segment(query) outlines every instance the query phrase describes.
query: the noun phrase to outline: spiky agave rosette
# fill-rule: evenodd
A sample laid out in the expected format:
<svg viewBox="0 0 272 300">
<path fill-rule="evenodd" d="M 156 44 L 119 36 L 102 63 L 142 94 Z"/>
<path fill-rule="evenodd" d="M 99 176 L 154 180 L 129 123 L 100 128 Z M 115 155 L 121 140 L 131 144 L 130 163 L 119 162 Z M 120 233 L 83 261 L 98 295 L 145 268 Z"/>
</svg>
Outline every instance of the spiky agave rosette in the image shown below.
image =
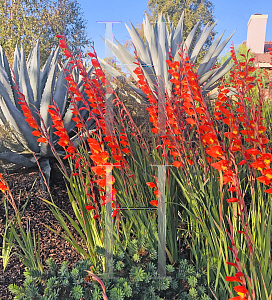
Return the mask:
<svg viewBox="0 0 272 300">
<path fill-rule="evenodd" d="M 59 108 L 64 121 L 64 125 L 72 139 L 76 141 L 77 137 L 76 122 L 72 120 L 73 116 L 70 104 L 67 90 L 66 69 L 70 69 L 69 60 L 67 60 L 62 67 L 58 61 L 59 53 L 59 48 L 51 52 L 44 66 L 41 69 L 40 62 L 40 55 L 39 45 L 38 41 L 26 60 L 23 46 L 20 51 L 17 45 L 14 56 L 13 68 L 11 68 L 3 49 L 0 46 L 0 125 L 10 124 L 12 129 L 17 133 L 17 144 L 16 148 L 13 143 L 6 143 L 4 148 L 0 155 L 0 160 L 10 164 L 14 168 L 26 167 L 27 168 L 36 166 L 38 161 L 47 183 L 49 183 L 51 166 L 50 168 L 49 159 L 54 156 L 49 145 L 38 142 L 38 136 L 34 136 L 31 132 L 31 128 L 25 119 L 24 112 L 20 103 L 20 93 L 22 93 L 26 102 L 29 106 L 31 112 L 34 116 L 38 126 L 47 131 L 56 149 L 60 155 L 65 155 L 60 146 L 56 144 L 57 137 L 53 134 L 55 130 L 52 127 L 52 120 L 48 112 L 48 106 L 53 104 L 52 99 L 56 102 Z M 73 74 L 81 91 L 83 89 L 83 82 L 80 73 L 73 69 Z M 95 123 L 91 120 L 88 124 L 90 129 L 94 129 Z M 87 111 L 81 110 L 81 114 L 84 118 Z M 88 74 L 90 75 L 94 69 L 89 67 Z M 40 173 L 42 180 L 43 187 L 45 188 L 42 174 Z M 18 144 L 20 148 L 18 152 Z M 43 123 L 41 122 L 42 117 Z"/>
<path fill-rule="evenodd" d="M 143 21 L 145 41 L 144 42 L 131 22 L 131 30 L 126 24 L 126 26 L 138 55 L 138 60 L 150 87 L 155 92 L 165 94 L 165 89 L 169 94 L 172 90 L 174 85 L 170 80 L 172 78 L 168 71 L 170 69 L 166 62 L 169 58 L 169 50 L 174 60 L 180 62 L 180 57 L 181 49 L 188 51 L 191 62 L 195 64 L 203 46 L 217 22 L 211 25 L 207 24 L 200 35 L 196 38 L 196 34 L 199 23 L 199 21 L 194 27 L 183 44 L 183 32 L 184 12 L 183 12 L 176 28 L 172 24 L 169 31 L 167 26 L 165 20 L 161 13 L 158 17 L 158 21 L 153 27 L 150 23 L 146 14 Z M 229 64 L 232 58 L 231 57 L 220 67 L 215 66 L 218 57 L 233 35 L 234 32 L 220 44 L 222 38 L 224 33 L 219 36 L 207 50 L 197 69 L 203 97 L 209 98 L 208 93 L 213 90 L 219 85 L 218 80 L 221 78 L 232 68 L 233 64 Z M 103 39 L 108 47 L 111 49 L 114 54 L 126 68 L 134 79 L 138 81 L 136 74 L 134 74 L 136 59 L 130 52 L 116 40 L 117 45 L 108 40 Z M 121 78 L 122 74 L 100 58 L 100 62 L 111 75 L 116 78 Z M 130 83 L 131 88 L 144 98 L 149 98 L 143 91 Z M 158 86 L 157 82 L 158 77 L 164 82 Z M 213 97 L 217 96 L 214 93 Z"/>
</svg>

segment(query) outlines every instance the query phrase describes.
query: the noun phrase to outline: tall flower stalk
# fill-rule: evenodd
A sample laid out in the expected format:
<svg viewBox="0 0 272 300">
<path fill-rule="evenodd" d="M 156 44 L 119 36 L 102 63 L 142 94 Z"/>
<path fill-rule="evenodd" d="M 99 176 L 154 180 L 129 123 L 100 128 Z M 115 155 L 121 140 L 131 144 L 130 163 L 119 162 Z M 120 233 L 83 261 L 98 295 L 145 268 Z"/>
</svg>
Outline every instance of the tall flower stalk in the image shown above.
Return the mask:
<svg viewBox="0 0 272 300">
<path fill-rule="evenodd" d="M 229 89 L 223 82 L 219 89 L 219 95 L 214 104 L 213 112 L 210 112 L 202 96 L 199 82 L 195 67 L 188 58 L 188 54 L 181 49 L 180 62 L 174 61 L 172 57 L 167 62 L 170 68 L 169 72 L 172 76 L 171 81 L 174 85 L 174 93 L 165 95 L 167 126 L 166 135 L 161 137 L 163 141 L 157 147 L 167 147 L 172 157 L 173 165 L 180 170 L 177 180 L 182 187 L 189 206 L 185 208 L 191 216 L 195 214 L 195 228 L 189 228 L 197 231 L 202 230 L 210 248 L 214 248 L 214 237 L 212 227 L 216 226 L 223 239 L 217 238 L 219 245 L 219 253 L 225 257 L 225 272 L 229 273 L 228 266 L 233 266 L 237 270 L 234 277 L 226 275 L 226 281 L 242 283 L 234 288 L 239 296 L 230 299 L 258 299 L 254 289 L 258 289 L 258 295 L 266 290 L 265 283 L 257 273 L 266 272 L 260 261 L 257 272 L 255 258 L 259 256 L 256 245 L 256 228 L 257 210 L 256 205 L 264 206 L 263 199 L 268 198 L 270 210 L 271 199 L 266 197 L 256 200 L 256 190 L 257 181 L 267 186 L 264 192 L 268 194 L 272 193 L 271 185 L 272 179 L 270 166 L 272 157 L 271 150 L 268 146 L 269 140 L 265 134 L 266 128 L 263 123 L 263 99 L 260 92 L 257 106 L 253 100 L 252 90 L 257 85 L 260 91 L 260 80 L 255 78 L 252 74 L 256 69 L 253 65 L 253 60 L 246 57 L 244 62 L 238 62 L 232 45 L 231 53 L 235 66 L 231 74 L 231 85 L 236 91 L 235 95 L 231 94 Z M 140 67 L 137 67 L 134 72 L 139 78 L 138 83 L 143 91 L 148 95 L 150 120 L 154 127 L 152 131 L 158 134 L 158 97 L 151 91 Z M 208 199 L 202 198 L 201 190 L 205 190 L 204 197 L 215 191 L 205 189 L 209 180 L 211 189 L 218 188 L 217 198 L 218 218 L 211 209 Z M 250 213 L 244 196 L 245 192 L 242 182 L 248 180 L 251 194 Z M 205 208 L 205 213 L 196 210 L 193 198 Z M 218 275 L 222 275 L 221 260 L 216 273 L 216 283 L 219 279 Z M 192 179 L 187 171 L 193 170 L 199 181 Z M 243 261 L 239 258 L 241 246 L 247 254 L 243 255 Z M 249 174 L 244 179 L 241 175 L 241 168 Z M 219 176 L 216 184 L 213 169 L 217 170 Z M 234 255 L 235 263 L 229 262 L 227 258 Z M 193 245 L 192 252 L 197 255 L 196 247 Z M 227 246 L 227 235 L 232 247 Z M 269 220 L 268 209 L 264 219 Z M 206 223 L 212 217 L 211 224 Z M 247 170 L 243 169 L 242 165 L 246 165 Z M 211 226 L 209 232 L 206 225 Z M 151 188 L 156 186 L 148 183 Z M 244 247 L 245 242 L 247 246 L 247 251 Z M 229 208 L 224 204 L 228 202 Z M 263 221 L 262 226 L 267 226 Z M 259 171 L 261 176 L 256 175 Z M 155 201 L 151 204 L 157 205 Z M 195 241 L 200 241 L 198 237 Z"/>
<path fill-rule="evenodd" d="M 187 51 L 180 47 L 180 60 L 175 62 L 170 51 L 168 63 L 173 91 L 164 95 L 165 106 L 161 106 L 158 95 L 151 89 L 138 59 L 133 73 L 138 77 L 138 85 L 148 98 L 150 104 L 147 110 L 150 116 L 149 121 L 153 124 L 152 132 L 157 135 L 154 148 L 149 150 L 125 106 L 112 89 L 99 63 L 93 47 L 89 55 L 95 70 L 93 75 L 89 77 L 80 57 L 76 57 L 69 51 L 64 36 L 59 35 L 60 45 L 73 68 L 77 68 L 83 79 L 84 91 L 88 97 L 83 97 L 71 72 L 67 71 L 66 77 L 73 116 L 78 132 L 79 148 L 71 140 L 65 128 L 59 109 L 54 100 L 48 107 L 53 122 L 54 132 L 59 138 L 58 144 L 67 152 L 63 159 L 68 161 L 71 171 L 69 175 L 53 146 L 46 131 L 38 126 L 22 94 L 19 103 L 30 126 L 41 143 L 49 143 L 58 160 L 69 183 L 68 192 L 78 223 L 70 216 L 66 215 L 84 242 L 79 244 L 69 230 L 59 208 L 50 202 L 52 211 L 66 231 L 64 237 L 84 257 L 90 257 L 96 269 L 99 259 L 94 247 L 104 247 L 105 205 L 111 202 L 115 242 L 127 245 L 131 235 L 147 234 L 154 245 L 157 238 L 155 231 L 157 217 L 155 213 L 143 211 L 150 205 L 156 210 L 159 204 L 158 199 L 161 195 L 158 185 L 158 178 L 151 166 L 162 164 L 174 167 L 167 171 L 166 190 L 166 213 L 170 220 L 167 224 L 167 254 L 172 264 L 177 260 L 178 249 L 173 245 L 178 239 L 177 232 L 178 214 L 187 225 L 192 255 L 197 266 L 207 269 L 208 282 L 216 281 L 210 289 L 220 300 L 232 293 L 232 283 L 239 283 L 233 289 L 238 295 L 229 299 L 269 299 L 271 270 L 270 250 L 266 250 L 271 239 L 272 156 L 263 116 L 264 100 L 260 91 L 257 103 L 253 98 L 253 89 L 261 89 L 260 80 L 252 75 L 255 70 L 252 59 L 245 56 L 243 62 L 237 60 L 233 46 L 231 52 L 235 66 L 231 73 L 231 85 L 227 86 L 222 79 L 218 96 L 211 106 L 204 101 L 195 65 L 190 61 Z M 106 129 L 106 99 L 110 93 L 115 107 L 109 112 L 113 118 L 113 132 L 108 136 Z M 164 114 L 166 121 L 165 134 L 161 134 L 159 114 Z M 90 131 L 86 125 L 92 118 L 96 123 L 96 129 Z M 88 118 L 81 117 L 80 110 L 88 110 Z M 107 192 L 107 186 L 112 190 L 112 197 Z M 139 212 L 131 211 L 132 207 L 139 208 Z"/>
</svg>

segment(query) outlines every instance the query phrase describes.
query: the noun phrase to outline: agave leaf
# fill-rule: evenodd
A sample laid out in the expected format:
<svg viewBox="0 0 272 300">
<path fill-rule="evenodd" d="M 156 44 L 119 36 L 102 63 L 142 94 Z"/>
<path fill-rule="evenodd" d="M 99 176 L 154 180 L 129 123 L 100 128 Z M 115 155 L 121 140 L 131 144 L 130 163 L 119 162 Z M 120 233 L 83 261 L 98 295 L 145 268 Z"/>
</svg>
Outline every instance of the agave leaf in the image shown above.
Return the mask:
<svg viewBox="0 0 272 300">
<path fill-rule="evenodd" d="M 34 104 L 34 100 L 32 88 L 31 87 L 27 69 L 24 51 L 24 49 L 22 45 L 21 52 L 20 72 L 19 75 L 20 80 L 19 83 L 19 88 L 20 92 L 24 94 L 26 102 L 30 105 L 30 108 L 33 113 L 34 111 L 34 110 L 31 104 Z"/>
<path fill-rule="evenodd" d="M 154 90 L 156 85 L 156 81 L 157 81 L 156 75 L 151 67 L 145 64 L 146 63 L 139 58 L 139 61 L 141 65 L 146 79 L 147 79 L 148 83 L 152 90 Z M 136 69 L 136 65 L 135 64 L 134 70 Z"/>
<path fill-rule="evenodd" d="M 187 49 L 188 53 L 190 52 L 190 48 L 194 37 L 196 33 L 199 23 L 198 21 L 191 31 L 187 37 L 184 44 L 184 48 L 185 52 Z"/>
<path fill-rule="evenodd" d="M 195 42 L 194 48 L 196 45 L 199 41 L 203 34 L 205 33 L 209 26 L 209 23 L 207 23 L 204 27 L 201 33 L 202 34 L 199 34 Z"/>
<path fill-rule="evenodd" d="M 184 11 L 183 11 L 177 26 L 174 33 L 173 38 L 171 45 L 171 49 L 173 57 L 175 57 L 175 55 L 181 45 L 181 44 L 183 40 L 183 31 L 184 15 Z"/>
<path fill-rule="evenodd" d="M 74 127 L 76 123 L 71 119 L 75 116 L 72 113 L 72 105 L 70 104 L 64 117 L 63 116 L 63 120 L 64 126 L 68 133 L 70 133 L 70 132 Z"/>
<path fill-rule="evenodd" d="M 67 69 L 67 66 L 69 61 L 66 61 L 66 62 L 61 70 L 58 75 L 58 78 L 57 78 L 55 90 L 53 96 L 54 101 L 55 101 L 59 108 L 61 115 L 63 115 L 67 101 L 67 92 L 68 94 L 67 87 L 67 82 L 65 78 L 66 76 L 64 69 Z"/>
<path fill-rule="evenodd" d="M 59 46 L 58 46 L 54 53 L 54 55 L 51 62 L 51 65 L 57 64 L 59 56 L 60 48 Z"/>
<path fill-rule="evenodd" d="M 155 78 L 161 78 L 160 87 L 163 93 L 165 86 L 169 95 L 172 91 L 172 84 L 169 80 L 170 74 L 167 73 L 168 67 L 165 61 L 168 57 L 168 45 L 171 46 L 171 49 L 174 60 L 180 62 L 180 48 L 182 45 L 182 33 L 184 16 L 184 12 L 180 18 L 178 25 L 176 29 L 170 25 L 170 29 L 166 28 L 162 13 L 158 17 L 158 22 L 155 23 L 155 27 L 151 25 L 146 14 L 143 24 L 146 43 L 147 46 L 145 48 L 143 41 L 139 36 L 132 24 L 132 29 L 127 28 L 130 34 L 136 50 L 144 73 L 152 90 L 154 91 L 154 84 L 157 87 Z M 219 46 L 222 36 L 222 34 L 212 45 L 208 50 L 202 61 L 199 74 L 201 82 L 205 82 L 214 79 L 218 78 L 218 74 L 223 74 L 223 69 L 213 71 L 209 72 L 214 65 L 218 56 L 228 41 L 228 38 Z M 138 78 L 133 72 L 135 68 L 132 64 L 136 61 L 129 51 L 117 42 L 117 46 L 109 41 L 105 41 L 107 46 L 111 46 L 113 51 L 116 56 L 124 65 L 136 81 Z M 195 46 L 191 52 L 191 58 L 195 61 L 199 54 L 212 29 L 213 29 L 216 23 L 216 22 L 210 26 L 207 24 L 202 31 L 196 40 Z M 189 53 L 195 37 L 199 23 L 197 23 L 187 37 L 183 46 L 183 50 L 188 50 Z M 132 84 L 129 84 L 131 88 L 146 99 L 148 97 L 139 89 Z M 209 89 L 214 86 L 214 81 L 208 86 L 204 85 Z M 150 69 L 154 70 L 152 74 Z"/>
<path fill-rule="evenodd" d="M 206 100 L 213 100 L 217 98 L 219 93 L 217 92 L 214 93 L 206 97 Z M 211 90 L 212 90 L 219 86 L 221 84 L 217 83 Z"/>
<path fill-rule="evenodd" d="M 53 104 L 52 101 L 54 88 L 55 86 L 55 81 L 56 75 L 57 63 L 55 63 L 55 64 L 51 66 L 50 72 L 49 72 L 47 81 L 42 95 L 40 107 L 40 114 L 44 122 L 45 126 L 46 127 L 42 129 L 48 128 L 51 125 L 52 121 L 49 115 L 48 110 L 48 106 Z"/>
<path fill-rule="evenodd" d="M 138 32 L 135 28 L 131 22 L 130 22 L 132 29 L 128 29 L 130 28 L 125 24 L 126 27 L 136 48 L 140 58 L 144 61 L 145 61 L 147 65 L 151 65 L 151 59 L 146 50 L 145 44 L 144 43 Z"/>
<path fill-rule="evenodd" d="M 83 77 L 80 75 L 79 77 L 78 86 L 81 92 L 82 92 L 81 89 L 83 86 L 84 80 L 83 82 Z M 95 69 L 93 66 L 91 66 L 87 69 L 86 73 L 87 71 L 88 78 L 89 78 Z"/>
<path fill-rule="evenodd" d="M 28 73 L 29 73 L 30 84 L 32 88 L 34 100 L 34 105 L 39 111 L 41 99 L 40 82 L 40 56 L 39 41 L 37 41 L 37 45 L 33 48 L 32 53 L 31 59 L 29 61 Z"/>
<path fill-rule="evenodd" d="M 41 99 L 40 109 L 40 113 L 46 127 L 42 129 L 46 130 L 52 123 L 52 121 L 49 116 L 48 109 L 48 105 L 53 105 L 52 101 L 53 93 L 55 85 L 56 73 L 58 64 L 59 48 L 59 46 L 50 60 L 48 59 L 50 63 L 50 67 L 46 62 L 46 66 L 44 70 L 43 75 L 46 74 L 46 76 L 45 81 L 44 79 L 45 84 L 43 88 L 41 87 L 42 94 Z"/>
<path fill-rule="evenodd" d="M 158 53 L 157 48 L 157 41 L 155 37 L 155 34 L 153 26 L 150 23 L 146 14 L 146 19 L 144 25 L 144 31 L 146 38 L 146 42 L 149 53 L 152 60 L 152 66 L 156 74 L 158 73 L 158 65 L 153 63 L 156 62 L 157 62 Z"/>
<path fill-rule="evenodd" d="M 45 183 L 44 180 L 45 179 L 48 186 L 49 186 L 50 175 L 51 171 L 51 167 L 49 161 L 49 159 L 44 157 L 42 157 L 39 159 L 39 163 L 41 170 L 41 171 L 39 171 L 39 174 L 41 178 L 41 183 L 43 187 L 44 190 L 48 189 L 47 188 Z M 42 170 L 42 173 L 44 174 L 41 174 L 41 172 Z"/>
<path fill-rule="evenodd" d="M 207 90 L 210 87 L 219 79 L 227 73 L 232 67 L 234 63 L 231 63 L 229 66 L 228 64 L 232 58 L 230 57 L 221 67 L 217 69 L 217 71 L 203 87 L 203 89 Z"/>
<path fill-rule="evenodd" d="M 79 78 L 79 72 L 77 68 L 73 68 L 75 69 L 72 69 L 72 74 L 75 81 L 78 82 Z"/>
<path fill-rule="evenodd" d="M 118 79 L 121 79 L 122 78 L 122 74 L 117 70 L 114 68 L 109 64 L 102 59 L 98 57 L 99 60 L 101 65 L 103 65 L 103 66 L 109 74 Z"/>
<path fill-rule="evenodd" d="M 20 51 L 18 45 L 16 45 L 14 55 L 13 66 L 13 70 L 14 78 L 17 84 L 19 83 L 19 78 L 20 66 L 21 56 Z M 13 79 L 12 81 L 12 86 L 14 98 L 16 105 L 16 106 L 21 112 L 21 107 L 18 103 L 18 96 L 17 91 L 13 88 L 15 88 L 15 84 Z"/>
<path fill-rule="evenodd" d="M 31 48 L 27 59 L 26 62 L 27 69 L 29 69 L 31 62 L 33 54 L 33 48 Z"/>
<path fill-rule="evenodd" d="M 166 30 L 165 21 L 161 14 L 159 15 L 158 28 L 158 62 L 163 62 L 167 59 L 165 50 Z M 165 93 L 165 83 L 164 85 L 163 78 L 167 83 L 168 79 L 168 77 L 166 81 L 165 75 L 166 77 L 165 71 L 167 72 L 165 63 L 159 63 L 158 68 L 158 72 L 157 74 L 159 78 L 159 87 L 163 96 Z"/>
<path fill-rule="evenodd" d="M 142 96 L 142 97 L 147 99 L 147 97 L 145 93 L 140 89 L 136 87 L 136 86 L 131 83 L 128 85 L 137 93 Z"/>
<path fill-rule="evenodd" d="M 213 43 L 204 56 L 198 68 L 198 75 L 201 77 L 203 75 L 204 71 L 205 68 L 210 59 L 214 52 L 216 48 L 220 42 L 224 34 L 224 31 Z"/>
<path fill-rule="evenodd" d="M 53 52 L 52 50 L 46 62 L 41 71 L 40 80 L 40 86 L 41 86 L 40 90 L 41 94 L 43 90 L 47 79 L 50 68 L 51 63 L 53 56 Z"/>
<path fill-rule="evenodd" d="M 136 60 L 127 49 L 120 44 L 116 39 L 116 41 L 119 47 L 118 47 L 110 41 L 108 40 L 106 40 L 101 37 L 108 47 L 111 47 L 113 44 L 113 47 L 111 48 L 114 55 L 118 57 L 118 58 L 124 65 L 129 71 L 135 80 L 139 79 L 135 76 L 137 75 L 132 72 L 136 69 L 135 68 L 133 63 L 137 61 Z"/>
<path fill-rule="evenodd" d="M 20 166 L 30 168 L 30 167 L 34 167 L 36 164 L 32 162 L 28 159 L 24 157 L 24 156 L 14 152 L 2 152 L 4 153 L 0 153 L 0 160 L 4 161 L 5 162 L 13 163 Z"/>
<path fill-rule="evenodd" d="M 31 129 L 28 124 L 25 120 L 24 116 L 21 113 L 14 105 L 11 101 L 7 92 L 7 91 L 1 82 L 0 83 L 0 93 L 2 97 L 0 97 L 0 106 L 5 117 L 8 122 L 10 122 L 13 127 L 17 130 L 19 134 L 21 134 L 28 148 L 34 152 L 38 152 L 39 148 L 37 144 L 36 139 L 32 134 Z"/>
<path fill-rule="evenodd" d="M 151 61 L 153 63 L 153 59 L 151 53 L 149 45 L 150 45 L 151 33 L 152 29 L 149 23 L 149 26 L 146 21 L 146 20 L 143 19 L 144 34 L 145 44 L 147 45 L 146 50 Z M 154 68 L 153 64 L 151 65 L 149 66 L 152 67 L 154 73 Z"/>
<path fill-rule="evenodd" d="M 208 81 L 208 80 L 213 74 L 217 72 L 218 69 L 213 69 L 207 72 L 200 78 L 199 79 L 200 84 L 202 84 L 207 81 Z"/>
<path fill-rule="evenodd" d="M 20 50 L 18 46 L 19 45 L 16 45 L 14 54 L 13 69 L 16 82 L 19 82 L 19 73 L 20 67 L 21 55 Z"/>
<path fill-rule="evenodd" d="M 82 146 L 82 141 L 81 143 L 82 138 L 87 139 L 88 137 L 87 133 L 85 131 L 82 135 L 82 137 L 79 137 L 78 134 L 77 134 L 71 138 L 71 140 L 75 146 L 76 147 L 80 146 L 81 144 Z M 89 133 L 93 131 L 95 131 L 96 124 L 94 120 L 91 120 L 87 122 L 87 125 L 89 129 Z"/>
<path fill-rule="evenodd" d="M 1 106 L 0 107 L 0 126 L 1 126 L 7 123 L 7 121 L 2 111 Z"/>
<path fill-rule="evenodd" d="M 136 30 L 132 24 L 132 30 L 131 30 L 127 27 L 138 54 L 139 53 L 140 54 L 139 59 L 140 62 L 143 68 L 144 74 L 152 90 L 156 89 L 155 88 L 154 85 L 156 81 L 155 73 L 154 72 L 153 63 L 151 58 L 149 54 L 151 52 L 146 49 L 144 44 L 141 38 Z M 133 72 L 136 68 L 136 64 L 135 66 L 133 66 L 133 62 L 136 62 L 136 59 L 133 58 L 130 70 L 131 70 L 135 77 L 133 76 L 136 80 L 138 79 L 136 75 Z M 119 48 L 124 46 L 120 45 L 117 41 L 118 47 Z M 132 58 L 132 55 L 126 50 Z M 164 42 L 165 44 L 165 39 Z"/>
<path fill-rule="evenodd" d="M 206 72 L 210 70 L 214 65 L 217 60 L 217 59 L 221 52 L 229 41 L 235 32 L 235 30 L 229 37 L 222 42 L 214 52 L 206 66 L 204 70 L 204 72 Z"/>
<path fill-rule="evenodd" d="M 171 48 L 171 42 L 173 38 L 174 33 L 175 29 L 174 31 L 174 26 L 173 22 L 170 21 L 169 16 L 170 15 L 167 15 L 168 23 L 170 29 L 168 31 L 168 27 L 165 28 L 167 28 L 168 38 L 168 44 Z"/>
<path fill-rule="evenodd" d="M 215 21 L 213 25 L 208 28 L 200 37 L 194 48 L 192 53 L 190 57 L 191 61 L 194 63 L 195 63 L 200 51 L 202 48 L 210 33 L 213 29 L 215 25 L 216 25 L 218 21 Z"/>
<path fill-rule="evenodd" d="M 10 82 L 8 78 L 7 74 L 4 68 L 0 64 L 0 82 L 2 83 L 8 94 L 9 98 L 14 105 L 15 105 L 15 101 L 13 95 L 13 93 L 11 87 Z"/>
<path fill-rule="evenodd" d="M 12 77 L 9 64 L 8 60 L 4 51 L 2 47 L 0 45 L 1 57 L 2 67 L 5 69 L 9 82 L 12 82 Z"/>
</svg>

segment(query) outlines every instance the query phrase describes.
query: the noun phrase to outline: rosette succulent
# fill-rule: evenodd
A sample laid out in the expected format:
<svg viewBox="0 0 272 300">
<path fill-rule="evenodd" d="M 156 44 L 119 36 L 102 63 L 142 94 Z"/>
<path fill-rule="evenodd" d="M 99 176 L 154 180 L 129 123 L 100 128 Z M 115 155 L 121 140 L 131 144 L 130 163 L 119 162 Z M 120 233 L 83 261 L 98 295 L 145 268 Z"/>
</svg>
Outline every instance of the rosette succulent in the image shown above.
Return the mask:
<svg viewBox="0 0 272 300">
<path fill-rule="evenodd" d="M 174 61 L 180 61 L 179 51 L 181 47 L 189 52 L 189 57 L 193 63 L 195 63 L 204 44 L 216 24 L 216 22 L 210 26 L 206 25 L 201 34 L 196 39 L 196 34 L 199 23 L 199 21 L 194 27 L 183 43 L 183 30 L 184 14 L 183 12 L 176 28 L 172 24 L 168 30 L 166 23 L 171 24 L 168 17 L 167 23 L 161 13 L 158 17 L 158 22 L 153 26 L 149 21 L 146 14 L 143 22 L 145 43 L 131 22 L 131 29 L 125 24 L 135 47 L 140 64 L 144 72 L 146 78 L 152 90 L 158 93 L 158 86 L 163 95 L 165 91 L 171 92 L 173 83 L 169 81 L 172 75 L 167 72 L 169 68 L 166 62 L 169 58 L 169 46 L 171 49 L 171 53 L 173 57 Z M 234 32 L 220 44 L 222 38 L 224 33 L 217 38 L 207 50 L 198 67 L 198 73 L 203 95 L 207 97 L 209 92 L 218 86 L 218 80 L 231 69 L 233 64 L 229 64 L 231 57 L 220 67 L 215 66 L 218 57 L 234 33 Z M 108 47 L 111 49 L 114 54 L 126 68 L 136 81 L 138 81 L 137 75 L 133 72 L 136 68 L 138 62 L 130 52 L 116 40 L 117 45 L 108 40 L 103 39 Z M 100 59 L 101 63 L 110 74 L 116 78 L 121 78 L 121 73 L 102 60 Z M 145 98 L 148 98 L 142 91 L 132 84 L 129 85 L 140 95 Z M 156 85 L 159 77 L 165 84 Z"/>
<path fill-rule="evenodd" d="M 69 60 L 62 65 L 58 62 L 59 48 L 51 52 L 44 66 L 41 69 L 40 62 L 40 57 L 39 42 L 37 42 L 26 60 L 23 46 L 20 51 L 17 45 L 14 55 L 13 69 L 11 69 L 3 49 L 0 46 L 0 125 L 4 125 L 9 124 L 13 131 L 13 135 L 16 135 L 16 144 L 2 141 L 1 146 L 0 161 L 7 163 L 15 169 L 21 167 L 34 167 L 37 163 L 33 153 L 35 154 L 47 183 L 49 183 L 50 173 L 51 168 L 49 163 L 49 159 L 54 156 L 49 145 L 37 142 L 37 137 L 32 135 L 32 129 L 27 122 L 21 107 L 19 97 L 17 90 L 24 95 L 26 101 L 35 117 L 38 124 L 43 128 L 40 116 L 43 120 L 44 124 L 52 142 L 60 156 L 65 155 L 62 149 L 57 143 L 58 137 L 53 134 L 52 120 L 48 112 L 48 106 L 53 104 L 52 99 L 56 102 L 62 115 L 65 128 L 74 142 L 78 138 L 75 128 L 76 123 L 72 120 L 73 116 L 69 100 L 65 70 L 70 69 Z M 77 70 L 73 69 L 72 73 L 84 97 L 83 82 L 81 77 Z M 95 123 L 91 120 L 88 124 L 90 130 L 94 128 Z M 92 67 L 88 69 L 89 76 L 95 68 Z M 86 110 L 81 110 L 82 117 L 86 115 Z M 45 187 L 41 173 L 43 187 Z"/>
</svg>

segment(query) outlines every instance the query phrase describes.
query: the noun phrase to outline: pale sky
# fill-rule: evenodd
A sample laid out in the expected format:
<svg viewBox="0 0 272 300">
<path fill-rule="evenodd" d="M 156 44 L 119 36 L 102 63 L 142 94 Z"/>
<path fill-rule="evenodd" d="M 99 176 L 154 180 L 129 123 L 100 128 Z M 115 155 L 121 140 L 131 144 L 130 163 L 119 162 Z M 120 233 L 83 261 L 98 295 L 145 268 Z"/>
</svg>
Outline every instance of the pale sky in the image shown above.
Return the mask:
<svg viewBox="0 0 272 300">
<path fill-rule="evenodd" d="M 148 0 L 90 0 L 78 0 L 78 1 L 82 8 L 85 18 L 88 22 L 87 27 L 88 36 L 94 41 L 96 51 L 99 57 L 104 58 L 105 56 L 105 46 L 103 41 L 100 36 L 105 36 L 105 24 L 96 22 L 101 21 L 120 21 L 121 23 L 113 24 L 113 38 L 116 38 L 122 45 L 126 39 L 129 39 L 129 35 L 125 26 L 125 22 L 130 28 L 130 20 L 134 26 L 135 26 L 142 21 L 144 11 L 147 10 L 147 6 Z M 214 10 L 215 20 L 219 19 L 215 29 L 218 35 L 225 31 L 223 38 L 227 38 L 235 29 L 236 31 L 230 42 L 225 48 L 229 51 L 232 41 L 236 46 L 246 40 L 247 32 L 247 24 L 251 15 L 257 13 L 268 14 L 266 37 L 266 41 L 272 41 L 272 0 L 210 0 L 214 5 Z"/>
</svg>

